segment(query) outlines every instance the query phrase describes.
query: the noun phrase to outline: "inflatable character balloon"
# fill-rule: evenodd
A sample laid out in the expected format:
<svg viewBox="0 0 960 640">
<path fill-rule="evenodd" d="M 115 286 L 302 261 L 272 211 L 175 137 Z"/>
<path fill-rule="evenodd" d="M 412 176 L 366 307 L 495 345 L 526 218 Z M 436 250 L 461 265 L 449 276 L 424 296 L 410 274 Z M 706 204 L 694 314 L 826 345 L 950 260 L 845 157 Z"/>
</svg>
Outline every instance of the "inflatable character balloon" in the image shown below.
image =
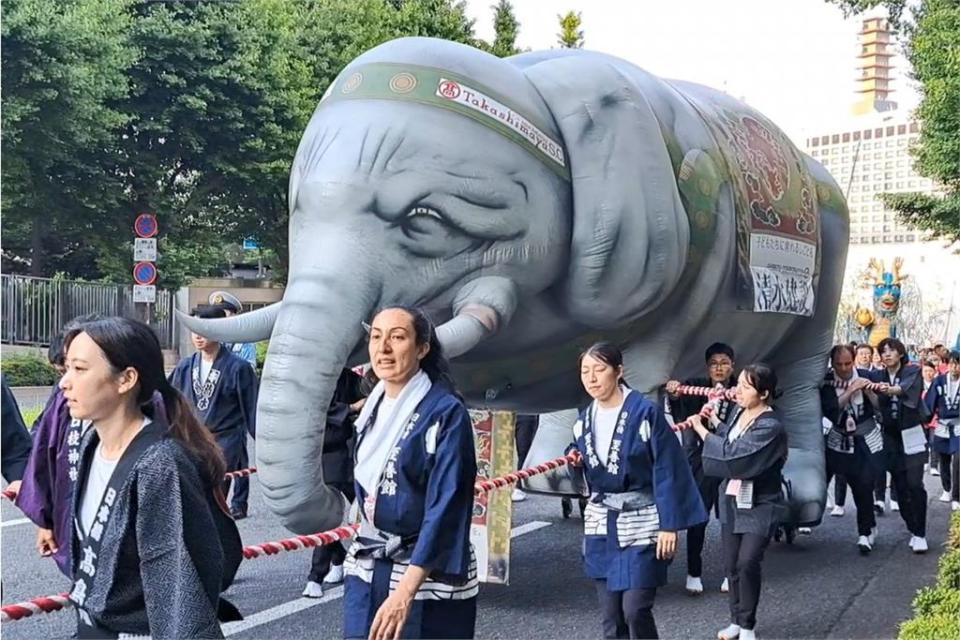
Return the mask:
<svg viewBox="0 0 960 640">
<path fill-rule="evenodd" d="M 192 330 L 230 342 L 270 339 L 259 396 L 257 462 L 265 500 L 293 532 L 316 532 L 341 522 L 339 495 L 324 483 L 320 461 L 327 408 L 342 366 L 367 360 L 363 328 L 378 307 L 395 303 L 421 305 L 433 316 L 462 394 L 474 405 L 539 414 L 584 405 L 577 363 L 579 351 L 596 340 L 611 340 L 625 349 L 626 379 L 635 389 L 654 395 L 666 380 L 700 371 L 704 346 L 718 339 L 734 345 L 740 363 L 766 359 L 776 367 L 785 393 L 778 406 L 789 429 L 793 519 L 806 523 L 820 519 L 825 493 L 818 389 L 831 340 L 846 254 L 849 219 L 842 195 L 826 169 L 797 150 L 771 121 L 726 94 L 695 84 L 658 78 L 622 59 L 582 50 L 552 50 L 500 59 L 468 46 L 435 39 L 409 38 L 384 43 L 352 61 L 329 87 L 307 126 L 292 166 L 289 187 L 289 278 L 282 302 L 254 313 L 213 321 L 180 317 Z M 538 445 L 541 452 L 559 456 L 572 438 L 569 429 Z"/>
<path fill-rule="evenodd" d="M 903 258 L 896 257 L 891 271 L 886 271 L 882 260 L 870 259 L 869 268 L 873 282 L 873 313 L 868 309 L 858 307 L 854 312 L 854 318 L 864 332 L 864 341 L 875 347 L 886 337 L 897 337 L 898 333 L 897 319 L 901 296 L 902 284 L 908 276 L 902 274 Z"/>
</svg>

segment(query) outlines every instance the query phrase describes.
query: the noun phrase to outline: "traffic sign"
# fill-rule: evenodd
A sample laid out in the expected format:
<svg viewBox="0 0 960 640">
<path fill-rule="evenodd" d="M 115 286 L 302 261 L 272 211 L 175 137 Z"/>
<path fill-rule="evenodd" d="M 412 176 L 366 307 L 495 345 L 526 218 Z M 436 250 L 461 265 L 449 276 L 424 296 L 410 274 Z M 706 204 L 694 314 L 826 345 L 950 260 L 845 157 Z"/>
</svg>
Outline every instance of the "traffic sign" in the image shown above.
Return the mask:
<svg viewBox="0 0 960 640">
<path fill-rule="evenodd" d="M 157 270 L 155 265 L 151 262 L 138 262 L 133 269 L 133 273 L 134 281 L 139 285 L 153 285 L 157 278 Z"/>
<path fill-rule="evenodd" d="M 257 239 L 251 238 L 244 238 L 242 245 L 243 250 L 254 250 L 259 249 L 259 245 L 256 240 Z"/>
<path fill-rule="evenodd" d="M 147 303 L 154 304 L 156 301 L 156 285 L 134 285 L 133 290 L 133 303 Z"/>
<path fill-rule="evenodd" d="M 157 259 L 157 238 L 135 238 L 134 243 L 134 260 L 138 262 L 145 261 L 155 262 Z"/>
<path fill-rule="evenodd" d="M 137 235 L 142 238 L 151 238 L 157 235 L 159 229 L 157 220 L 155 215 L 150 213 L 139 214 L 135 221 L 134 230 Z"/>
</svg>

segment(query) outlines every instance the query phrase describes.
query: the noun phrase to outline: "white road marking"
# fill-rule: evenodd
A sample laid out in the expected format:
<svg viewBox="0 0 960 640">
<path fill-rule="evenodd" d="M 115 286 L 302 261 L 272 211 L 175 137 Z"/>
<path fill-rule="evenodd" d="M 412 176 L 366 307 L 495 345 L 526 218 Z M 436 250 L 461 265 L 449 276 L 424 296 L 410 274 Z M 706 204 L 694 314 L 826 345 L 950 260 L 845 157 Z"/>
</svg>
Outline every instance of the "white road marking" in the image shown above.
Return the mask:
<svg viewBox="0 0 960 640">
<path fill-rule="evenodd" d="M 29 523 L 32 521 L 27 518 L 4 521 L 0 523 L 0 527 L 16 526 L 17 525 Z"/>
<path fill-rule="evenodd" d="M 322 598 L 314 599 L 302 597 L 262 611 L 247 617 L 241 621 L 227 623 L 222 625 L 224 636 L 229 637 L 319 605 L 342 598 L 343 594 L 343 586 L 338 586 L 330 589 Z M 516 527 L 511 530 L 511 538 L 516 538 L 529 533 L 551 526 L 551 522 L 533 521 Z"/>
</svg>

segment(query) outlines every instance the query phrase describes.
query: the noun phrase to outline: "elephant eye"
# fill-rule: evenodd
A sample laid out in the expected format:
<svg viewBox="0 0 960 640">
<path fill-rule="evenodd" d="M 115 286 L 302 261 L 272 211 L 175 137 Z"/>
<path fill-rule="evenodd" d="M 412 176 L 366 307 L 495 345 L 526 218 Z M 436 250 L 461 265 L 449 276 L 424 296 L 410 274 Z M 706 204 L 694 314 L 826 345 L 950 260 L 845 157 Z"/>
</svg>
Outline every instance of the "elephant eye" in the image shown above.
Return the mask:
<svg viewBox="0 0 960 640">
<path fill-rule="evenodd" d="M 437 218 L 435 219 L 443 221 L 443 218 L 439 212 L 433 208 L 421 205 L 418 205 L 409 210 L 406 216 L 407 219 L 414 218 L 420 216 L 427 216 Z"/>
</svg>

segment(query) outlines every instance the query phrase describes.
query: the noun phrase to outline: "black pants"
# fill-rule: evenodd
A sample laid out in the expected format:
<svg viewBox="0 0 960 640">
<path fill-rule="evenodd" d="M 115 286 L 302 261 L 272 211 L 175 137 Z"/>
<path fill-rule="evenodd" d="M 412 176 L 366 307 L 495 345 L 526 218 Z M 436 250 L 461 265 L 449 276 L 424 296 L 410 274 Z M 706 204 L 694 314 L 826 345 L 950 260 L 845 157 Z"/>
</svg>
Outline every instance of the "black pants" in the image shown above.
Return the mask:
<svg viewBox="0 0 960 640">
<path fill-rule="evenodd" d="M 923 477 L 923 464 L 916 464 L 906 467 L 902 463 L 892 465 L 891 474 L 893 487 L 896 491 L 900 510 L 900 514 L 911 534 L 921 537 L 925 537 L 926 531 L 927 493 L 924 486 Z"/>
<path fill-rule="evenodd" d="M 847 479 L 841 475 L 837 475 L 835 478 L 835 483 L 834 487 L 835 499 L 834 501 L 836 506 L 845 507 L 848 486 Z"/>
<path fill-rule="evenodd" d="M 231 501 L 231 509 L 246 512 L 248 509 L 249 485 L 250 481 L 249 477 L 241 477 L 233 480 L 233 487 L 234 491 Z M 238 465 L 238 469 L 249 468 L 249 457 L 246 444 L 246 439 L 244 441 Z M 224 496 L 228 495 L 225 489 Z"/>
<path fill-rule="evenodd" d="M 658 638 L 658 634 L 652 611 L 656 594 L 656 588 L 638 589 L 616 592 L 607 591 L 605 579 L 596 581 L 597 591 L 603 617 L 603 637 L 615 639 Z"/>
<path fill-rule="evenodd" d="M 864 467 L 859 474 L 848 478 L 844 482 L 844 476 L 834 475 L 828 472 L 827 477 L 827 484 L 829 484 L 831 477 L 835 478 L 837 494 L 835 499 L 836 505 L 843 506 L 846 495 L 846 489 L 849 484 L 856 509 L 858 535 L 869 535 L 876 524 L 876 516 L 873 509 L 874 475 Z M 844 489 L 842 498 L 839 494 L 841 483 Z"/>
<path fill-rule="evenodd" d="M 312 554 L 311 567 L 307 580 L 321 584 L 329 572 L 332 565 L 341 566 L 346 558 L 348 540 L 346 545 L 339 542 L 329 545 L 315 547 Z M 344 494 L 348 501 L 352 502 L 355 498 L 355 488 L 352 483 L 340 482 L 332 482 L 328 484 Z"/>
<path fill-rule="evenodd" d="M 732 623 L 749 630 L 755 629 L 756 615 L 761 589 L 761 565 L 765 550 L 770 542 L 771 535 L 763 536 L 756 534 L 735 534 L 728 525 L 723 525 L 721 531 L 725 569 L 729 582 L 729 603 Z"/>
<path fill-rule="evenodd" d="M 886 493 L 888 474 L 884 471 L 877 474 L 875 481 L 874 495 L 876 501 L 883 502 L 885 503 L 886 497 Z M 890 500 L 899 503 L 896 486 L 891 483 L 890 490 Z"/>
<path fill-rule="evenodd" d="M 688 574 L 692 577 L 702 577 L 702 553 L 705 541 L 705 533 L 710 520 L 687 530 L 687 554 Z M 698 486 L 705 509 L 708 515 L 718 500 L 719 486 L 723 479 L 706 475 L 701 481 Z"/>
<path fill-rule="evenodd" d="M 943 490 L 951 493 L 952 501 L 960 501 L 960 453 L 954 454 L 946 454 L 937 452 L 939 472 Z"/>
<path fill-rule="evenodd" d="M 523 468 L 525 460 L 528 454 L 539 426 L 539 415 L 519 414 L 516 417 L 515 440 L 518 459 L 518 468 Z"/>
</svg>

